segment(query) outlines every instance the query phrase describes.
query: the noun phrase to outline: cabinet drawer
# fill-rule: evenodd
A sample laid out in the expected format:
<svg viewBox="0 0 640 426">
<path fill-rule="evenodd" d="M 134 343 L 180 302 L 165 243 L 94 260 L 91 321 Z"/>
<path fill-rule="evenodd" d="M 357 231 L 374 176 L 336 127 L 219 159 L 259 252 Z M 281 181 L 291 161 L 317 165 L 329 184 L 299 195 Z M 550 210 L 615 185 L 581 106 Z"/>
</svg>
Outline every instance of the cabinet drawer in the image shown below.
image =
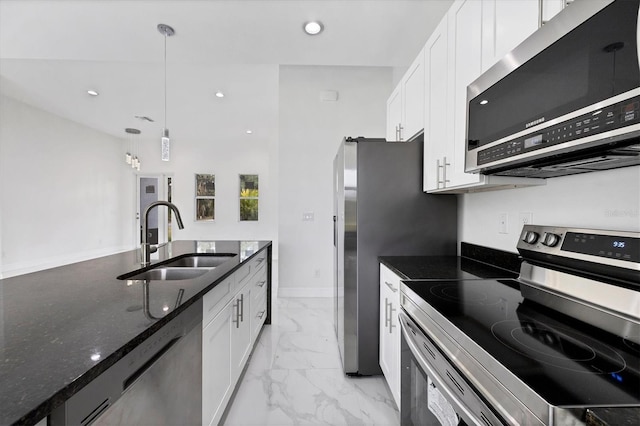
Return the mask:
<svg viewBox="0 0 640 426">
<path fill-rule="evenodd" d="M 267 285 L 267 269 L 262 267 L 262 270 L 255 275 L 252 280 L 252 285 L 251 289 L 252 299 L 257 300 L 266 295 Z"/>
<path fill-rule="evenodd" d="M 260 292 L 260 296 L 256 302 L 252 302 L 252 317 L 251 321 L 252 327 L 252 340 L 255 340 L 260 331 L 260 330 L 266 319 L 267 315 L 267 302 L 266 291 Z"/>
<path fill-rule="evenodd" d="M 245 264 L 236 272 L 237 280 L 237 284 L 236 288 L 239 289 L 247 283 L 248 283 L 250 278 L 262 269 L 266 263 L 267 257 L 267 251 L 262 251 L 257 254 L 249 261 Z"/>
<path fill-rule="evenodd" d="M 203 297 L 203 326 L 206 326 L 221 310 L 224 306 L 232 297 L 232 289 L 234 289 L 235 273 L 217 285 Z"/>
</svg>

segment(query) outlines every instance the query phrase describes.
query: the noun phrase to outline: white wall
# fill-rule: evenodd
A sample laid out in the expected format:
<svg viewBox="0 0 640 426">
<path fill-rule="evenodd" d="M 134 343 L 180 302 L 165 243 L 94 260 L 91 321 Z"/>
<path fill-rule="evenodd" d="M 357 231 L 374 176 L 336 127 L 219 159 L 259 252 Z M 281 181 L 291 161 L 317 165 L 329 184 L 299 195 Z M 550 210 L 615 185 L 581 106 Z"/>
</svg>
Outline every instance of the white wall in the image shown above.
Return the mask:
<svg viewBox="0 0 640 426">
<path fill-rule="evenodd" d="M 172 174 L 172 202 L 178 207 L 185 226 L 183 230 L 174 229 L 173 239 L 226 240 L 246 239 L 253 240 L 271 240 L 277 243 L 277 189 L 273 175 L 274 171 L 270 162 L 270 151 L 276 150 L 277 140 L 276 135 L 257 135 L 241 135 L 235 140 L 217 140 L 213 137 L 209 138 L 205 135 L 198 139 L 181 140 L 177 138 L 171 138 L 171 161 L 165 162 L 160 161 L 160 137 L 141 139 L 139 152 L 142 163 L 141 174 Z M 216 186 L 215 221 L 195 221 L 195 174 L 214 174 Z M 239 221 L 239 174 L 259 174 L 259 220 L 255 222 Z M 277 103 L 277 90 L 273 100 Z M 272 118 L 277 122 L 277 114 Z"/>
<path fill-rule="evenodd" d="M 533 223 L 543 225 L 571 226 L 598 229 L 640 231 L 640 167 L 626 168 L 548 179 L 546 186 L 467 194 L 461 195 L 459 207 L 459 240 L 514 252 L 522 226 L 519 222 L 519 212 L 533 212 Z M 498 234 L 498 215 L 503 212 L 508 213 L 508 234 Z"/>
<path fill-rule="evenodd" d="M 95 257 L 131 248 L 133 231 L 131 220 L 132 204 L 133 176 L 122 164 L 122 141 L 6 97 L 0 95 L 0 249 L 0 274 L 5 277 Z"/>
<path fill-rule="evenodd" d="M 279 283 L 281 296 L 331 296 L 333 283 L 332 206 L 333 160 L 343 136 L 385 137 L 386 100 L 392 89 L 392 70 L 388 68 L 282 66 L 280 70 L 279 165 Z M 320 92 L 324 90 L 334 90 L 339 92 L 337 102 L 320 102 Z M 315 221 L 302 221 L 304 212 L 313 212 Z"/>
</svg>

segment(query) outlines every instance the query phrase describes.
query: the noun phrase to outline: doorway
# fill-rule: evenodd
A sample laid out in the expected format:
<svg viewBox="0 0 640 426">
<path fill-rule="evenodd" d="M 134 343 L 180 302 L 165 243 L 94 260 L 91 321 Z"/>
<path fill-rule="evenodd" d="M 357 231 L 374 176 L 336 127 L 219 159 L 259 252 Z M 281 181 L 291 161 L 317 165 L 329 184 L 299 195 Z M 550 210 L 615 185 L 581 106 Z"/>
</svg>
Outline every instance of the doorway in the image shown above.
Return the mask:
<svg viewBox="0 0 640 426">
<path fill-rule="evenodd" d="M 171 202 L 171 186 L 172 176 L 165 174 L 159 174 L 155 175 L 136 175 L 136 222 L 135 226 L 136 234 L 135 239 L 137 246 L 142 243 L 143 221 L 142 216 L 149 205 L 156 201 L 163 200 Z M 171 215 L 169 209 L 163 208 L 155 208 L 149 212 L 148 219 L 148 229 L 147 242 L 156 245 L 160 242 L 171 241 L 171 234 L 170 230 L 171 222 Z"/>
</svg>

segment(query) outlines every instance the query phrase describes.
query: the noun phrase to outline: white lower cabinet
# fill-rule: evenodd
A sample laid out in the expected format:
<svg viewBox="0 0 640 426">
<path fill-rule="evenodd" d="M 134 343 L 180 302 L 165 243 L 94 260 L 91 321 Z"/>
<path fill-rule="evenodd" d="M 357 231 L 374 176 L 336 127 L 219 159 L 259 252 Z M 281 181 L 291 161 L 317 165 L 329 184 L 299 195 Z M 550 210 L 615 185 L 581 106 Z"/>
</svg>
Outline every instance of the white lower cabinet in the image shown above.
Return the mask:
<svg viewBox="0 0 640 426">
<path fill-rule="evenodd" d="M 232 382 L 231 363 L 231 339 L 233 307 L 230 301 L 222 310 L 203 330 L 202 343 L 203 356 L 202 360 L 203 366 L 202 397 L 203 425 L 217 424 L 222 415 L 233 390 Z"/>
<path fill-rule="evenodd" d="M 252 261 L 227 278 L 203 297 L 202 364 L 202 425 L 214 425 L 218 424 L 227 406 L 242 372 L 250 355 L 259 332 L 267 317 L 267 292 L 268 280 L 266 263 L 265 258 Z"/>
<path fill-rule="evenodd" d="M 401 371 L 400 360 L 401 343 L 398 316 L 400 305 L 400 278 L 384 265 L 380 265 L 380 318 L 379 353 L 380 365 L 397 407 L 400 408 L 400 375 Z"/>
<path fill-rule="evenodd" d="M 237 380 L 247 360 L 252 348 L 252 334 L 250 309 L 251 301 L 250 295 L 251 289 L 247 285 L 236 296 L 232 303 L 233 310 L 231 314 L 232 318 L 231 347 L 231 372 L 234 382 Z"/>
</svg>

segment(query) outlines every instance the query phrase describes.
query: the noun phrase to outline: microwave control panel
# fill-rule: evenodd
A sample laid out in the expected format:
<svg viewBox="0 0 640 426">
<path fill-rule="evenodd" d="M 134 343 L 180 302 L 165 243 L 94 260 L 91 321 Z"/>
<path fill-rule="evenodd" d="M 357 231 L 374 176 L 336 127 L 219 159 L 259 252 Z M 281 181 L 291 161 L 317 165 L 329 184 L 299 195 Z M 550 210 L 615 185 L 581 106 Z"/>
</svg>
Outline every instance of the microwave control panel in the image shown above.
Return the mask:
<svg viewBox="0 0 640 426">
<path fill-rule="evenodd" d="M 640 122 L 640 97 L 636 97 L 619 102 L 590 113 L 585 114 L 563 122 L 498 145 L 477 152 L 477 164 L 481 165 L 511 157 L 517 156 L 524 153 L 605 132 L 635 124 Z"/>
</svg>

